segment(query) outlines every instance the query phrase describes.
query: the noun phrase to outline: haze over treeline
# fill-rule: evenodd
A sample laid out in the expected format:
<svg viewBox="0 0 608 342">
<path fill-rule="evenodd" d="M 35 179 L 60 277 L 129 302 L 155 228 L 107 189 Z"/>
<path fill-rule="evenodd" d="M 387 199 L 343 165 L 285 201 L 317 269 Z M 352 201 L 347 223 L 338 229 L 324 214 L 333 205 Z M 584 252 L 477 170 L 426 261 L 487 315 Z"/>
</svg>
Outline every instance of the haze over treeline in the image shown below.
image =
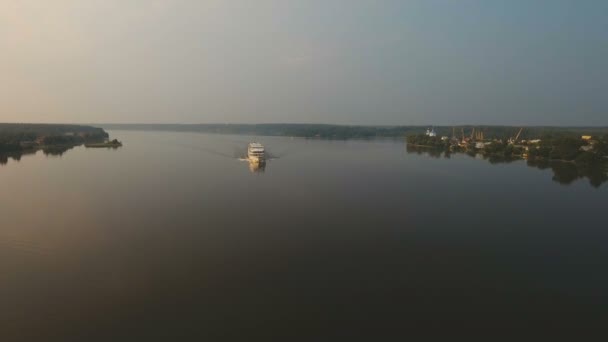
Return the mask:
<svg viewBox="0 0 608 342">
<path fill-rule="evenodd" d="M 447 125 L 470 124 L 499 125 L 608 125 L 608 43 L 608 2 L 599 0 L 577 1 L 562 0 L 514 1 L 384 0 L 250 0 L 232 1 L 210 0 L 94 0 L 14 1 L 0 0 L 0 70 L 3 80 L 0 90 L 0 122 L 123 123 L 324 123 L 354 125 Z"/>
<path fill-rule="evenodd" d="M 237 134 L 267 136 L 279 136 L 336 139 L 398 138 L 402 139 L 407 136 L 425 133 L 429 126 L 357 126 L 313 124 L 182 124 L 102 124 L 98 126 L 111 130 L 160 131 L 179 132 L 190 132 L 220 134 Z M 473 136 L 475 132 L 483 132 L 486 138 L 507 139 L 517 135 L 521 129 L 521 139 L 532 139 L 550 136 L 564 136 L 579 137 L 583 135 L 603 136 L 608 135 L 608 127 L 595 126 L 591 127 L 566 127 L 532 126 L 521 127 L 511 126 L 465 125 L 461 126 L 435 126 L 431 128 L 440 136 L 457 137 L 461 138 Z"/>
</svg>

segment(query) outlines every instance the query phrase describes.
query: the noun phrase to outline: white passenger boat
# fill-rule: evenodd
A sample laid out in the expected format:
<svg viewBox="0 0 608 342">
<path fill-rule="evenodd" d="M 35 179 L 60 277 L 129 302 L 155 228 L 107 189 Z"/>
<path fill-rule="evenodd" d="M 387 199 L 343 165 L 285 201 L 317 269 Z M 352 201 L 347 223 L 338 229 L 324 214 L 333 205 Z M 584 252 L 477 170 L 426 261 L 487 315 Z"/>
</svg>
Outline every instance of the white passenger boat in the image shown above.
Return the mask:
<svg viewBox="0 0 608 342">
<path fill-rule="evenodd" d="M 263 145 L 259 143 L 253 142 L 248 145 L 248 158 L 250 162 L 259 163 L 264 162 L 265 160 L 265 150 Z"/>
</svg>

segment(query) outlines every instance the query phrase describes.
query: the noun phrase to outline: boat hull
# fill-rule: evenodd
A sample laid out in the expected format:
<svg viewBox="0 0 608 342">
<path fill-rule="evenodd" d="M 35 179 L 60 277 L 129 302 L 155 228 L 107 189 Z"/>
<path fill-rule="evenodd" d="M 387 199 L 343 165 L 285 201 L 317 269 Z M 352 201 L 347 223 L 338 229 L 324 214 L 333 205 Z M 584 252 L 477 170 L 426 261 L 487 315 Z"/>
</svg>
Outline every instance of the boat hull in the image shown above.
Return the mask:
<svg viewBox="0 0 608 342">
<path fill-rule="evenodd" d="M 248 158 L 249 161 L 253 163 L 263 163 L 265 160 L 264 156 L 249 155 Z"/>
</svg>

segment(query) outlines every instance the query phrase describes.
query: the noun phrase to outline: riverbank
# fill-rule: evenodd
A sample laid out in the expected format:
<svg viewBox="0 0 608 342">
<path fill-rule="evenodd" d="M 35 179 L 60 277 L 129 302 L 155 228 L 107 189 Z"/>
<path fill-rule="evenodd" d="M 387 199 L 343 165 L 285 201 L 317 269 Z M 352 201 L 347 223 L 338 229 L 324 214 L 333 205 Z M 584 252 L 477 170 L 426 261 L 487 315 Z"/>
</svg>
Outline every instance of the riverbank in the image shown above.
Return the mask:
<svg viewBox="0 0 608 342">
<path fill-rule="evenodd" d="M 109 143 L 109 135 L 104 129 L 90 126 L 74 125 L 42 124 L 4 124 L 0 123 L 0 165 L 6 165 L 10 159 L 20 161 L 22 156 L 35 154 L 40 150 L 47 156 L 61 156 L 68 151 L 78 146 L 87 145 L 90 147 L 98 147 L 117 148 L 123 145 L 115 140 Z"/>
<path fill-rule="evenodd" d="M 85 147 L 88 148 L 118 148 L 123 146 L 121 142 L 115 139 L 113 140 L 100 143 L 85 143 Z"/>
<path fill-rule="evenodd" d="M 35 150 L 66 150 L 84 144 L 91 144 L 102 143 L 108 141 L 109 135 L 104 129 L 90 126 L 74 125 L 44 124 L 0 124 L 0 153 L 25 153 Z"/>
</svg>

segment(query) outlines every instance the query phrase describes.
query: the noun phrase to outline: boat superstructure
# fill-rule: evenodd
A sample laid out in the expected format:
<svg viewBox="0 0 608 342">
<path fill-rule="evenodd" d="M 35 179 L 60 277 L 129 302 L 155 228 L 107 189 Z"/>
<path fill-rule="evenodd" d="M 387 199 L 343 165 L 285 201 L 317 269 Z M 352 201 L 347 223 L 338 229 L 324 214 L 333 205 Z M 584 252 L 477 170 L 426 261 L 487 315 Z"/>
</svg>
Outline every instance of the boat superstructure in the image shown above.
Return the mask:
<svg viewBox="0 0 608 342">
<path fill-rule="evenodd" d="M 248 145 L 248 158 L 250 162 L 254 162 L 258 163 L 266 161 L 265 160 L 265 149 L 263 145 L 259 143 L 255 142 L 253 142 Z"/>
</svg>

